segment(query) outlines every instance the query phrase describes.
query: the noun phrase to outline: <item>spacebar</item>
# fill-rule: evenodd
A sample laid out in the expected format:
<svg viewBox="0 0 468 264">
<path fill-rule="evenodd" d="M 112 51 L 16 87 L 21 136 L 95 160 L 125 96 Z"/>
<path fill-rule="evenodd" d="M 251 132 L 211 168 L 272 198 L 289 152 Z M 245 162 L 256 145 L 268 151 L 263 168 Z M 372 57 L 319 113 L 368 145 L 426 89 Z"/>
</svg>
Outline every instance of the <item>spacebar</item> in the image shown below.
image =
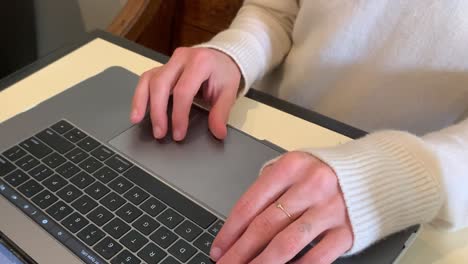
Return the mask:
<svg viewBox="0 0 468 264">
<path fill-rule="evenodd" d="M 215 216 L 206 210 L 184 196 L 146 172 L 135 166 L 123 174 L 128 179 L 138 185 L 157 198 L 164 202 L 177 211 L 197 224 L 204 228 L 208 228 L 216 219 L 216 216 Z"/>
</svg>

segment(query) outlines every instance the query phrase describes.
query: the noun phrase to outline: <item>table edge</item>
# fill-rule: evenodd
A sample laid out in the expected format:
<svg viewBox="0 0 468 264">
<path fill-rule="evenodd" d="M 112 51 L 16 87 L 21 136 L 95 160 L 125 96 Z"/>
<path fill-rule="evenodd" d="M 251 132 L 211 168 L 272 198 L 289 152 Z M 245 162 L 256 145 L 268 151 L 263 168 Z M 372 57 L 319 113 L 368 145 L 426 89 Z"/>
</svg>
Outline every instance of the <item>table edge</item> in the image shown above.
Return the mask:
<svg viewBox="0 0 468 264">
<path fill-rule="evenodd" d="M 114 44 L 144 56 L 162 63 L 166 63 L 169 59 L 169 57 L 158 52 L 152 50 L 134 42 L 111 34 L 102 30 L 96 30 L 87 33 L 85 37 L 74 43 L 63 47 L 56 50 L 28 65 L 16 71 L 0 80 L 0 91 L 4 88 L 8 87 L 45 67 L 55 61 L 65 56 L 91 41 L 97 38 L 100 38 Z M 252 88 L 246 95 L 246 97 L 270 106 L 302 119 L 323 127 L 353 139 L 357 139 L 367 134 L 367 132 L 336 120 L 313 111 L 304 108 L 273 96 L 258 90 Z"/>
</svg>

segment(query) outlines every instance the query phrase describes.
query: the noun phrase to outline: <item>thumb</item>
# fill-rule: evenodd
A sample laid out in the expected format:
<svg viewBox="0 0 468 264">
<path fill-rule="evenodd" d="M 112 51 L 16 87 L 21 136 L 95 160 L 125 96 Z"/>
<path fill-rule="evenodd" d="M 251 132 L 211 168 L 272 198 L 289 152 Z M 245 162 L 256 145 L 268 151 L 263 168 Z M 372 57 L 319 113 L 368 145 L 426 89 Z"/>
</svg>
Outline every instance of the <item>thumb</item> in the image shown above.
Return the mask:
<svg viewBox="0 0 468 264">
<path fill-rule="evenodd" d="M 224 139 L 227 135 L 227 130 L 226 125 L 228 121 L 230 112 L 234 103 L 236 99 L 236 89 L 225 89 L 216 100 L 213 106 L 210 111 L 209 116 L 209 127 L 214 136 L 219 139 Z"/>
</svg>

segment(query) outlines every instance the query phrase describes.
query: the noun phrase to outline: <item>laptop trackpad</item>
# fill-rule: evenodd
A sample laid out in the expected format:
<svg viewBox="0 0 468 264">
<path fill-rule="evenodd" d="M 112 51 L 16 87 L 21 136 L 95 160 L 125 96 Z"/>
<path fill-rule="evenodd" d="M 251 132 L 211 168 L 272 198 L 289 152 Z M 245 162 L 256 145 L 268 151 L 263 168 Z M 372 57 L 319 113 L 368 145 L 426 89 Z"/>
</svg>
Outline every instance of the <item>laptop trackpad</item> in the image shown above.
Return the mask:
<svg viewBox="0 0 468 264">
<path fill-rule="evenodd" d="M 268 160 L 279 155 L 277 151 L 270 148 L 250 137 L 234 129 L 229 129 L 229 134 L 226 140 L 222 142 L 215 139 L 207 129 L 207 119 L 204 113 L 192 116 L 188 136 L 182 143 L 175 143 L 169 137 L 160 141 L 155 140 L 152 136 L 151 122 L 146 118 L 141 124 L 134 126 L 113 139 L 109 143 L 128 157 L 181 191 L 191 196 L 223 216 L 227 216 L 236 201 L 257 177 L 259 169 Z"/>
</svg>

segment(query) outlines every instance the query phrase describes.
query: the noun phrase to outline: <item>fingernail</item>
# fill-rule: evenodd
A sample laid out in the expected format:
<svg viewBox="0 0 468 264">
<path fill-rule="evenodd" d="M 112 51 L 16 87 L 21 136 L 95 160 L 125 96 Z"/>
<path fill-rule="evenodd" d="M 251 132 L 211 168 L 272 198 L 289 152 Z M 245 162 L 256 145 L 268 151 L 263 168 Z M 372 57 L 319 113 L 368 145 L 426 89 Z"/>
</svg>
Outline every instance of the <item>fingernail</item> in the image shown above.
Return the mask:
<svg viewBox="0 0 468 264">
<path fill-rule="evenodd" d="M 157 138 L 161 138 L 162 136 L 162 131 L 161 127 L 157 126 L 155 128 L 155 134 Z"/>
<path fill-rule="evenodd" d="M 222 253 L 220 248 L 216 247 L 212 248 L 210 252 L 210 257 L 211 255 L 212 260 L 217 261 L 221 257 L 221 253 Z"/>
<path fill-rule="evenodd" d="M 182 140 L 182 134 L 180 130 L 176 130 L 173 132 L 173 136 L 174 140 L 178 141 L 181 140 Z"/>
</svg>

